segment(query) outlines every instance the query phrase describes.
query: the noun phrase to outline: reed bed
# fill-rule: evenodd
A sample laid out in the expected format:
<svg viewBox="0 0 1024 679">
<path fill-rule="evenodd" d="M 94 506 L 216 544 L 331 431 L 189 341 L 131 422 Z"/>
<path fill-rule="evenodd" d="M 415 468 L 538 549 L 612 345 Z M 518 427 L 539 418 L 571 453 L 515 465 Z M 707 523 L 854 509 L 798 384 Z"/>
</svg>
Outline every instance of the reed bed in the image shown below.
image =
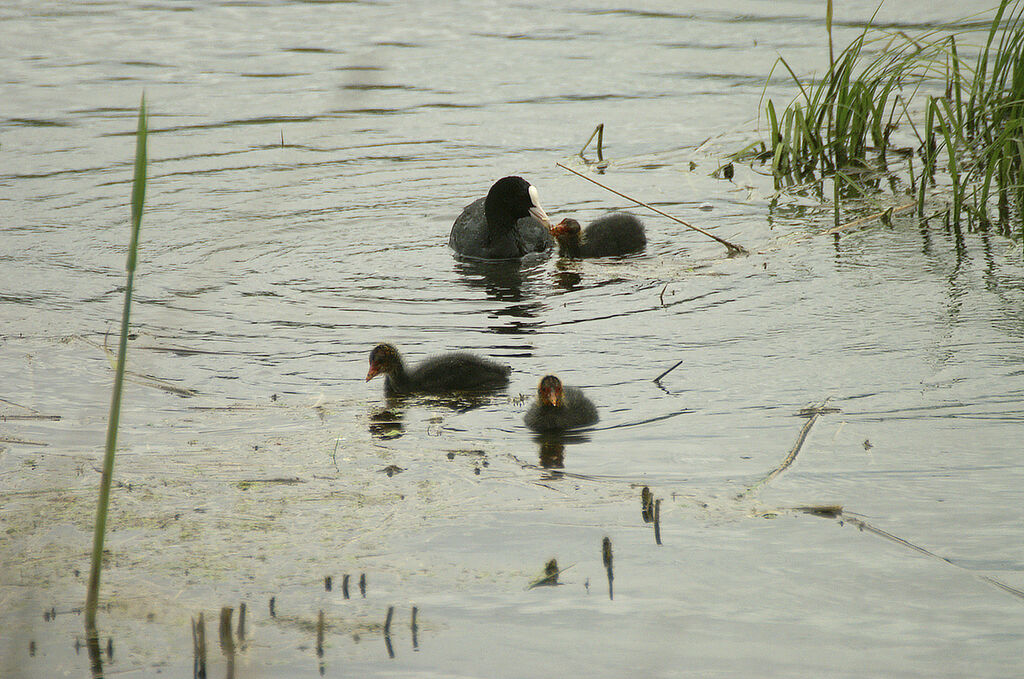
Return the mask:
<svg viewBox="0 0 1024 679">
<path fill-rule="evenodd" d="M 926 202 L 944 201 L 940 214 L 954 224 L 974 228 L 994 225 L 1005 235 L 1024 239 L 1024 0 L 1005 0 L 993 11 L 984 44 L 967 46 L 966 30 L 932 30 L 915 36 L 888 33 L 868 27 L 836 56 L 832 58 L 831 15 L 827 17 L 830 45 L 830 69 L 818 80 L 804 80 L 783 57 L 771 69 L 785 68 L 799 92 L 782 111 L 770 98 L 764 107 L 768 136 L 756 158 L 770 163 L 777 190 L 791 190 L 816 185 L 823 195 L 823 181 L 831 178 L 837 221 L 841 200 L 850 195 L 869 198 L 887 184 L 895 191 L 897 184 L 916 198 L 918 219 L 924 219 Z"/>
</svg>

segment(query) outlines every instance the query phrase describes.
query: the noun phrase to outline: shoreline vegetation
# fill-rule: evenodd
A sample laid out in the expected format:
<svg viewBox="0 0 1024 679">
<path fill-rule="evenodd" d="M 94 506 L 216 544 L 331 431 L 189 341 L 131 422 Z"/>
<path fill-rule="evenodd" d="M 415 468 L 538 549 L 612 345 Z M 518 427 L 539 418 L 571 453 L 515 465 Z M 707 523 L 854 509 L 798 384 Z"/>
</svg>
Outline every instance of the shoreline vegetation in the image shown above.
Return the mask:
<svg viewBox="0 0 1024 679">
<path fill-rule="evenodd" d="M 776 190 L 831 198 L 838 228 L 844 200 L 868 201 L 886 213 L 887 203 L 902 211 L 913 200 L 919 221 L 939 217 L 958 228 L 963 223 L 970 230 L 995 227 L 1002 236 L 1024 241 L 1024 5 L 1021 0 L 1004 0 L 994 11 L 984 43 L 976 52 L 965 47 L 967 29 L 938 28 L 913 36 L 901 31 L 893 33 L 869 26 L 836 56 L 832 56 L 831 0 L 825 17 L 830 47 L 830 69 L 819 79 L 802 78 L 784 57 L 778 58 L 767 79 L 782 67 L 800 92 L 781 110 L 771 98 L 763 107 L 769 137 L 735 153 L 734 161 L 769 163 Z M 895 200 L 882 196 L 887 187 Z"/>
</svg>

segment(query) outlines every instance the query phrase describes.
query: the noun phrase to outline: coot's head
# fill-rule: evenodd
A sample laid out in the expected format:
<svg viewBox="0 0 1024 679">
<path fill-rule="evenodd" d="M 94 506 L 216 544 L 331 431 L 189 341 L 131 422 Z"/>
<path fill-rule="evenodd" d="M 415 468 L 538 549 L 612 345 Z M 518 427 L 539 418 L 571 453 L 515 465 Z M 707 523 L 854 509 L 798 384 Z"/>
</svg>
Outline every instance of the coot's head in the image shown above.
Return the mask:
<svg viewBox="0 0 1024 679">
<path fill-rule="evenodd" d="M 529 216 L 533 217 L 545 225 L 550 226 L 548 217 L 540 205 L 537 190 L 523 178 L 516 176 L 508 176 L 497 181 L 488 192 L 485 202 L 485 214 L 489 222 L 501 224 L 511 228 L 518 219 Z"/>
<path fill-rule="evenodd" d="M 553 375 L 549 375 L 542 378 L 539 384 L 538 391 L 538 399 L 542 404 L 557 407 L 562 406 L 563 396 L 563 388 L 559 379 Z"/>
<path fill-rule="evenodd" d="M 550 228 L 551 235 L 560 243 L 578 241 L 580 240 L 581 232 L 581 225 L 576 219 L 566 218 Z"/>
<path fill-rule="evenodd" d="M 389 344 L 380 344 L 371 351 L 369 358 L 369 370 L 366 377 L 366 382 L 380 374 L 389 374 L 401 365 L 401 361 L 397 349 L 393 346 Z"/>
</svg>

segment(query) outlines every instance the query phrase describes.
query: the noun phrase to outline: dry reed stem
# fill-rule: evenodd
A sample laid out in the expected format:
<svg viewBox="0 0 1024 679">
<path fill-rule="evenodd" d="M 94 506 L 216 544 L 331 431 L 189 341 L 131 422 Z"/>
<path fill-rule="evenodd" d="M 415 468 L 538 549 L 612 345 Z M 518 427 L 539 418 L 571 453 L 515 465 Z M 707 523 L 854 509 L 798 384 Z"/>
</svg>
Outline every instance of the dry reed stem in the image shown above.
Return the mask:
<svg viewBox="0 0 1024 679">
<path fill-rule="evenodd" d="M 670 219 L 690 229 L 698 232 L 718 242 L 726 247 L 729 251 L 730 255 L 737 254 L 749 254 L 747 250 L 741 246 L 734 244 L 705 230 L 695 226 L 681 219 L 667 213 L 644 202 L 616 190 L 600 182 L 561 163 L 556 163 L 556 165 L 619 196 L 648 209 L 660 215 Z"/>
<path fill-rule="evenodd" d="M 891 207 L 885 210 L 860 218 L 839 226 L 831 228 L 823 232 L 823 235 L 832 235 L 872 222 L 882 219 L 887 213 L 891 215 L 900 213 L 916 207 L 918 202 L 914 201 L 897 207 Z"/>
</svg>

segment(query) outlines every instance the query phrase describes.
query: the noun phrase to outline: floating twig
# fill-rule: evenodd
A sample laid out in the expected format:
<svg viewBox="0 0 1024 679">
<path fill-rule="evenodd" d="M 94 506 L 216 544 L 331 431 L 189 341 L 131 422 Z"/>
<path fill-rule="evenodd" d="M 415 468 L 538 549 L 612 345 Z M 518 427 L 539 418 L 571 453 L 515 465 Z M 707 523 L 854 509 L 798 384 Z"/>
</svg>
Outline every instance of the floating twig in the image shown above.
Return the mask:
<svg viewBox="0 0 1024 679">
<path fill-rule="evenodd" d="M 966 570 L 979 579 L 1019 599 L 1024 600 L 1024 591 L 989 576 L 975 573 L 973 570 L 960 565 L 948 558 L 940 555 L 910 541 L 840 511 L 838 518 L 841 524 L 849 523 L 861 530 L 874 534 L 925 556 L 936 559 L 961 570 Z"/>
<path fill-rule="evenodd" d="M 730 242 L 705 230 L 695 226 L 681 219 L 667 213 L 644 202 L 620 192 L 584 174 L 561 163 L 556 163 L 556 165 L 601 187 L 619 196 L 657 213 L 678 223 L 702 234 L 718 242 L 726 247 L 731 255 L 749 254 L 746 249 Z"/>
<path fill-rule="evenodd" d="M 9 437 L 0 437 L 0 443 L 6 443 L 36 446 L 44 447 L 49 445 L 49 443 L 37 441 L 21 439 Z"/>
<path fill-rule="evenodd" d="M 183 397 L 189 397 L 198 395 L 199 391 L 191 388 L 179 387 L 163 379 L 129 370 L 124 370 L 124 375 L 136 383 L 156 388 Z M 117 356 L 107 345 L 107 338 L 105 334 L 103 345 L 97 343 L 85 337 L 78 337 L 83 341 L 104 351 L 112 367 L 116 370 Z"/>
<path fill-rule="evenodd" d="M 273 484 L 292 485 L 306 482 L 298 477 L 279 477 L 277 478 L 263 478 L 243 479 L 236 482 L 236 485 L 240 486 L 244 489 L 257 484 Z"/>
<path fill-rule="evenodd" d="M 807 421 L 801 429 L 793 446 L 784 460 L 761 479 L 736 496 L 738 500 L 769 482 L 793 464 L 811 428 L 820 415 L 840 412 L 836 409 L 825 406 L 830 399 L 827 399 L 820 404 L 800 411 L 800 416 L 808 417 Z"/>
<path fill-rule="evenodd" d="M 823 232 L 823 235 L 832 235 L 875 221 L 883 221 L 895 214 L 909 210 L 917 206 L 917 201 L 896 207 L 891 207 L 884 210 L 829 229 Z"/>
<path fill-rule="evenodd" d="M 56 415 L 34 414 L 29 414 L 27 415 L 0 415 L 0 421 L 32 420 L 60 421 L 62 416 Z"/>
</svg>

